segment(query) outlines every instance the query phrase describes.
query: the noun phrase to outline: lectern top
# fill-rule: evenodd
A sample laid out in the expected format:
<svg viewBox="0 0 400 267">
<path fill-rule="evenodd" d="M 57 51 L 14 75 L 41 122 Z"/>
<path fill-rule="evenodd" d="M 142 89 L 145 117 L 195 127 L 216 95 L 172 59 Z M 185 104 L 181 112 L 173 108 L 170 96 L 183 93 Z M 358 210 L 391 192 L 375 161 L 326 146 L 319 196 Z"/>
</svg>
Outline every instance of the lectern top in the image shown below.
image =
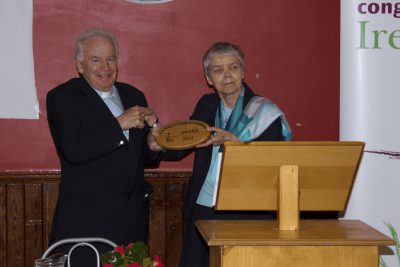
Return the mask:
<svg viewBox="0 0 400 267">
<path fill-rule="evenodd" d="M 218 188 L 216 210 L 277 210 L 277 189 L 279 174 L 280 166 L 293 165 L 298 166 L 299 172 L 299 208 L 303 211 L 344 211 L 354 180 L 365 144 L 361 142 L 335 141 L 320 141 L 316 142 L 251 142 L 247 143 L 237 142 L 225 142 Z"/>
</svg>

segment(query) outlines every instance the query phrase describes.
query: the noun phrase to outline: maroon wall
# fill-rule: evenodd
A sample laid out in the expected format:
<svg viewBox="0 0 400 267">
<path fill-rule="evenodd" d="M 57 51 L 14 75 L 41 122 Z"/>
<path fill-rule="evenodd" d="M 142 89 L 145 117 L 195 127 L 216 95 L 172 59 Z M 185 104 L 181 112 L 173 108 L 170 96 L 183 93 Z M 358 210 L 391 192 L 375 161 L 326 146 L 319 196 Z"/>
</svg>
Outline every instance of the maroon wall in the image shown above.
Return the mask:
<svg viewBox="0 0 400 267">
<path fill-rule="evenodd" d="M 76 75 L 73 56 L 74 40 L 78 33 L 87 28 L 95 26 L 106 27 L 116 32 L 120 42 L 120 65 L 119 80 L 130 83 L 144 91 L 152 108 L 157 112 L 164 123 L 187 118 L 201 95 L 210 91 L 206 84 L 202 71 L 202 55 L 213 41 L 225 40 L 239 44 L 246 55 L 245 79 L 255 92 L 271 99 L 285 112 L 294 132 L 294 140 L 337 140 L 339 129 L 339 70 L 340 0 L 277 1 L 267 0 L 176 0 L 171 3 L 156 5 L 141 5 L 129 3 L 123 0 L 34 0 L 34 14 L 33 37 L 36 83 L 40 105 L 40 120 L 28 120 L 0 119 L 0 171 L 41 170 L 58 170 L 59 164 L 47 126 L 45 100 L 46 94 L 50 89 Z M 191 170 L 192 157 L 176 163 L 162 163 L 161 170 Z"/>
</svg>

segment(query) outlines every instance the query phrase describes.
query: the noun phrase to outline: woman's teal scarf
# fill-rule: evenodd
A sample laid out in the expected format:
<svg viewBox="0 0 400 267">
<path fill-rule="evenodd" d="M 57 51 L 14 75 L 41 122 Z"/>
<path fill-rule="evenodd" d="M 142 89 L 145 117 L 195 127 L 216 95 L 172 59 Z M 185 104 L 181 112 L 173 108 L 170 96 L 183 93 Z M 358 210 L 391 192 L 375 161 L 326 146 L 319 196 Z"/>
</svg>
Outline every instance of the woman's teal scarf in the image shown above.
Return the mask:
<svg viewBox="0 0 400 267">
<path fill-rule="evenodd" d="M 243 109 L 244 90 L 243 89 L 236 102 L 231 115 L 225 127 L 225 130 L 232 132 L 240 141 L 245 142 L 251 141 L 257 138 L 279 117 L 281 118 L 282 128 L 282 133 L 284 141 L 290 141 L 292 137 L 292 132 L 283 112 L 273 103 L 268 99 L 258 96 L 253 97 L 246 106 L 244 110 Z M 216 127 L 223 128 L 222 113 L 223 104 L 220 100 L 220 105 L 217 110 L 216 119 Z"/>
</svg>

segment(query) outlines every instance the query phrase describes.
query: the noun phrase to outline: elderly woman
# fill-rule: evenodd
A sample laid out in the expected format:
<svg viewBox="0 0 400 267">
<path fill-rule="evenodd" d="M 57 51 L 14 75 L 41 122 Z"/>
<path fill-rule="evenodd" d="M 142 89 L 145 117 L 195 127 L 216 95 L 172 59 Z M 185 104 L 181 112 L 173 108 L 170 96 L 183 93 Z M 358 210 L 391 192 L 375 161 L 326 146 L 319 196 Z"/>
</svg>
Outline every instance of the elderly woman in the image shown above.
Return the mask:
<svg viewBox="0 0 400 267">
<path fill-rule="evenodd" d="M 193 174 L 190 180 L 184 206 L 185 230 L 180 263 L 180 267 L 204 267 L 209 266 L 208 246 L 202 239 L 195 226 L 196 220 L 241 219 L 272 219 L 273 214 L 265 212 L 252 213 L 244 212 L 222 212 L 213 210 L 213 195 L 219 162 L 217 156 L 222 144 L 227 141 L 279 141 L 291 139 L 291 132 L 283 113 L 269 100 L 255 95 L 249 87 L 243 82 L 244 74 L 244 55 L 238 46 L 225 42 L 219 42 L 212 45 L 206 53 L 203 59 L 205 76 L 208 84 L 213 88 L 215 92 L 201 97 L 190 119 L 203 121 L 212 127 L 208 129 L 214 133 L 210 139 L 196 147 Z M 183 156 L 190 151 L 171 152 L 165 150 L 164 159 L 175 159 Z"/>
</svg>

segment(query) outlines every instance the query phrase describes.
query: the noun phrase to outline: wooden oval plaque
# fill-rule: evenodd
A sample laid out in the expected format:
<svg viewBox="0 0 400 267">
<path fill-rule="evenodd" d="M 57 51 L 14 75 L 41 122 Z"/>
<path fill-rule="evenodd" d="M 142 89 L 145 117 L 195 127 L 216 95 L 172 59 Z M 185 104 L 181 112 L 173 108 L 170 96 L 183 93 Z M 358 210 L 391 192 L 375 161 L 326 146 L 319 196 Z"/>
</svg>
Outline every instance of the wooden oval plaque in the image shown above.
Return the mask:
<svg viewBox="0 0 400 267">
<path fill-rule="evenodd" d="M 159 135 L 155 138 L 157 143 L 162 147 L 166 149 L 173 150 L 179 150 L 191 148 L 203 142 L 209 138 L 211 134 L 211 132 L 207 130 L 208 124 L 201 121 L 193 120 L 187 120 L 183 121 L 179 121 L 162 126 L 159 130 Z"/>
</svg>

